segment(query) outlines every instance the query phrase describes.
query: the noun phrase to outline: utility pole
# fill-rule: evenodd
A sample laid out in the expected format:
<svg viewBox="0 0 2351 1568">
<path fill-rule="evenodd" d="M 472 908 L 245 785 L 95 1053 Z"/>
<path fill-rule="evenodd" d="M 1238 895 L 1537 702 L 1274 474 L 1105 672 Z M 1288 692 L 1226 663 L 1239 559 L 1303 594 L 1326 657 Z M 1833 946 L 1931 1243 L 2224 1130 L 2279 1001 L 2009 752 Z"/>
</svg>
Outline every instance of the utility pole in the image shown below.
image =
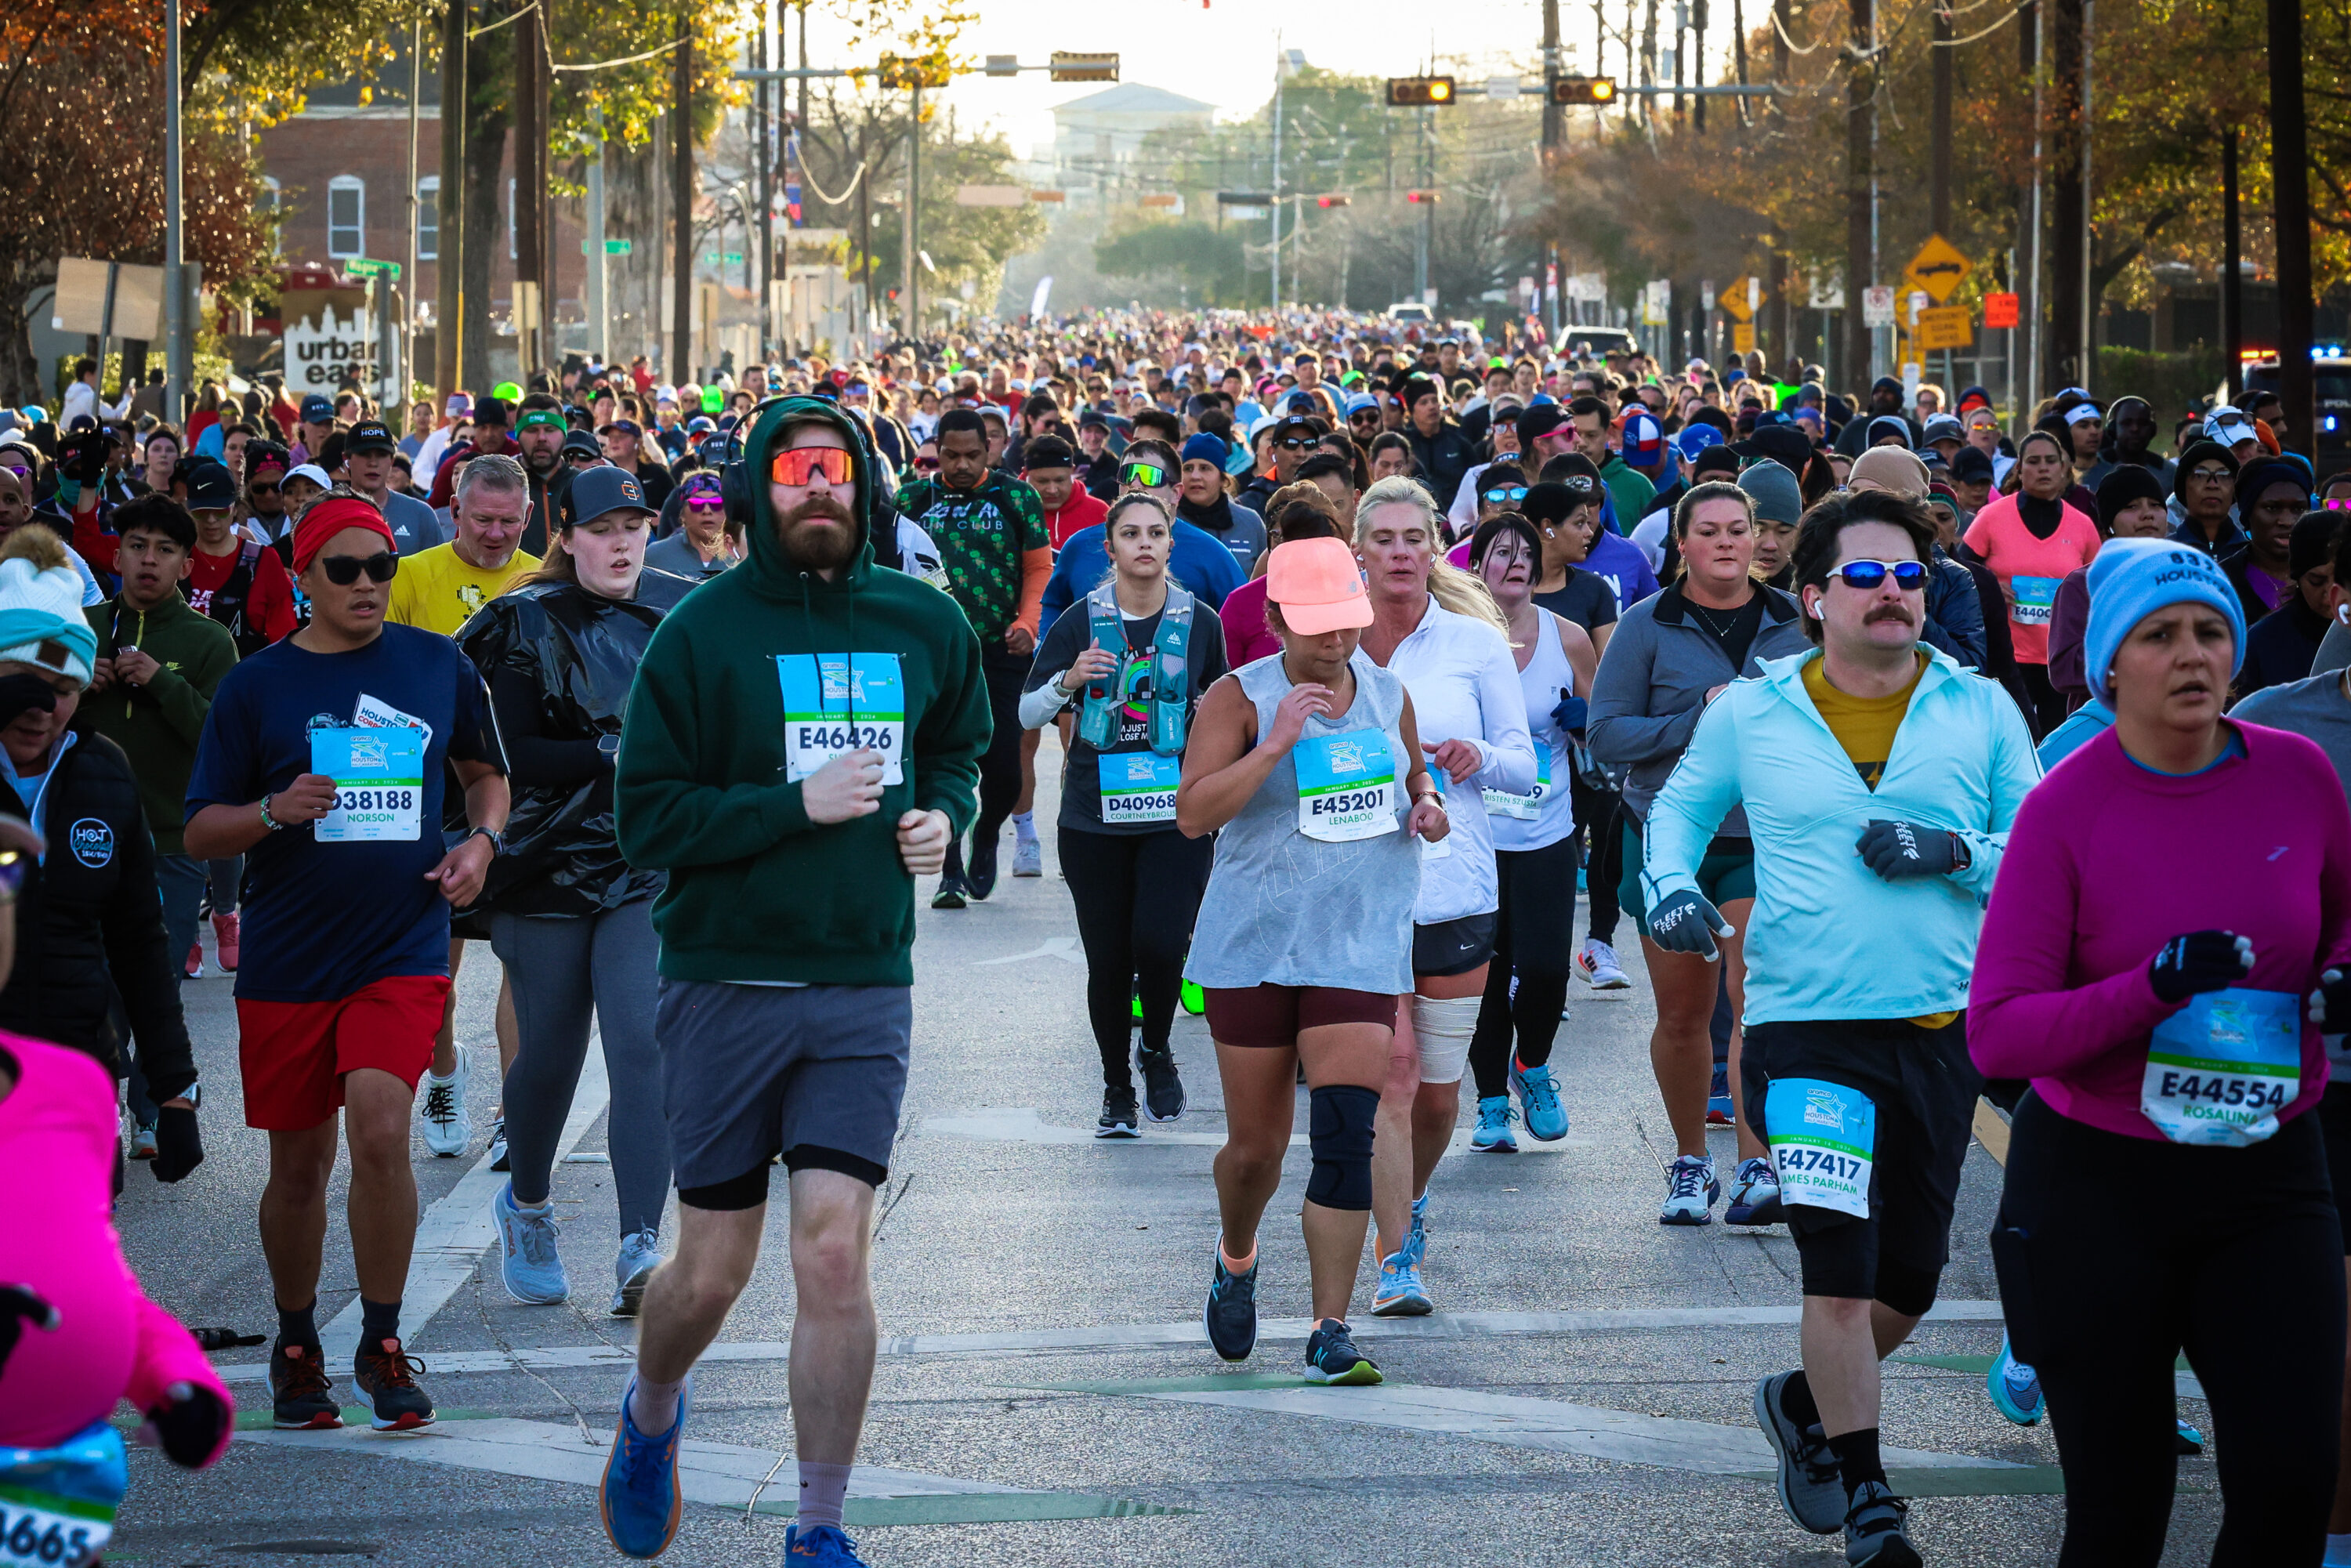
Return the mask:
<svg viewBox="0 0 2351 1568">
<path fill-rule="evenodd" d="M 2220 288 L 2225 389 L 2232 403 L 2241 389 L 2243 319 L 2241 281 L 2241 241 L 2240 211 L 2239 133 L 2233 123 L 2223 129 L 2221 142 L 2222 173 L 2222 273 Z"/>
<path fill-rule="evenodd" d="M 1675 0 L 1673 24 L 1672 81 L 1676 89 L 1684 86 L 1689 23 L 1689 0 Z M 1673 97 L 1673 117 L 1677 127 L 1682 123 L 1687 113 L 1687 99 L 1677 90 Z"/>
<path fill-rule="evenodd" d="M 920 158 L 922 133 L 922 84 L 918 76 L 911 90 L 907 153 L 907 181 L 902 227 L 904 312 L 902 331 L 909 340 L 920 340 L 920 267 L 919 246 Z"/>
<path fill-rule="evenodd" d="M 401 296 L 402 302 L 395 402 L 387 402 L 387 413 L 396 406 L 400 412 L 392 415 L 394 431 L 405 430 L 405 413 L 414 376 L 413 355 L 419 241 L 419 99 L 421 92 L 422 9 L 412 19 L 410 46 L 411 64 L 408 89 L 405 249 Z"/>
<path fill-rule="evenodd" d="M 1704 87 L 1705 41 L 1708 26 L 1707 0 L 1691 0 L 1691 52 L 1689 76 L 1693 86 Z M 1707 98 L 1699 94 L 1694 100 L 1693 123 L 1696 131 L 1702 135 L 1706 131 Z"/>
<path fill-rule="evenodd" d="M 180 0 L 165 0 L 165 183 L 164 317 L 166 349 L 165 419 L 176 424 L 185 420 L 192 361 L 184 261 L 184 227 L 183 209 L 183 141 L 182 73 L 182 9 Z"/>
<path fill-rule="evenodd" d="M 2030 207 L 2031 235 L 2028 258 L 2027 307 L 2022 318 L 2029 335 L 2025 384 L 2013 410 L 2014 432 L 2020 438 L 2028 426 L 2032 405 L 2038 401 L 2042 383 L 2043 307 L 2042 275 L 2044 114 L 2043 110 L 2044 87 L 2041 46 L 2042 9 L 2039 0 L 2028 0 L 2020 21 L 2022 41 L 2033 83 L 2033 115 L 2032 180 Z"/>
<path fill-rule="evenodd" d="M 2050 47 L 2051 79 L 2049 169 L 2052 207 L 2051 230 L 2049 361 L 2052 377 L 2063 387 L 2084 384 L 2086 345 L 2082 337 L 2085 193 L 2082 181 L 2083 144 L 2088 131 L 2082 118 L 2084 46 L 2084 0 L 2053 0 Z"/>
<path fill-rule="evenodd" d="M 609 285 L 610 274 L 606 240 L 605 143 L 600 110 L 592 115 L 596 141 L 586 170 L 585 222 L 585 300 L 590 354 L 609 361 L 618 357 L 611 350 Z"/>
<path fill-rule="evenodd" d="M 547 368 L 552 301 L 546 274 L 544 180 L 547 100 L 539 86 L 545 76 L 544 13 L 540 0 L 532 0 L 515 29 L 513 89 L 516 118 L 514 208 L 516 251 L 516 304 L 520 305 L 528 287 L 533 324 L 525 328 L 519 308 L 516 313 L 518 380 L 527 388 L 533 371 Z"/>
<path fill-rule="evenodd" d="M 465 0 L 448 0 L 442 27 L 441 108 L 435 265 L 436 268 L 434 384 L 444 401 L 462 387 L 463 256 L 465 241 L 465 129 L 470 104 L 466 80 L 467 27 L 471 9 Z"/>
<path fill-rule="evenodd" d="M 1639 65 L 1641 85 L 1651 88 L 1656 85 L 1657 0 L 1646 0 L 1646 15 Z M 1654 127 L 1654 95 L 1644 94 L 1642 98 L 1644 121 Z"/>
<path fill-rule="evenodd" d="M 692 318 L 694 285 L 694 235 L 693 217 L 696 183 L 693 148 L 693 53 L 689 15 L 682 5 L 677 12 L 673 102 L 670 115 L 674 151 L 674 272 L 672 382 L 683 382 L 694 376 Z"/>
<path fill-rule="evenodd" d="M 1934 234 L 1948 236 L 1950 225 L 1950 197 L 1954 54 L 1951 43 L 1955 34 L 1949 0 L 1933 0 L 1931 57 L 1931 121 L 1930 226 Z"/>
<path fill-rule="evenodd" d="M 1426 303 L 1429 292 L 1435 203 L 1433 144 L 1434 131 L 1431 110 L 1424 108 L 1419 110 L 1420 119 L 1422 211 L 1416 248 L 1416 298 Z"/>
<path fill-rule="evenodd" d="M 1270 195 L 1271 244 L 1270 250 L 1272 308 L 1278 314 L 1281 305 L 1281 145 L 1283 123 L 1283 94 L 1286 82 L 1285 58 L 1277 35 L 1276 89 L 1272 102 Z"/>
<path fill-rule="evenodd" d="M 1543 0 L 1542 70 L 1545 94 L 1541 136 L 1542 160 L 1547 168 L 1555 161 L 1563 144 L 1564 107 L 1552 99 L 1552 85 L 1561 75 L 1562 47 L 1559 0 Z"/>
<path fill-rule="evenodd" d="M 772 345 L 776 328 L 770 308 L 773 271 L 771 122 L 769 111 L 771 97 L 780 97 L 780 85 L 762 78 L 754 84 L 753 116 L 754 187 L 758 207 L 757 228 L 759 259 L 754 273 L 760 330 L 760 353 L 763 362 Z M 768 47 L 771 18 L 768 0 L 759 0 L 753 56 L 755 69 L 763 72 L 769 68 Z"/>
<path fill-rule="evenodd" d="M 1844 372 L 1848 382 L 1867 383 L 1872 359 L 1873 331 L 1865 322 L 1863 289 L 1874 284 L 1874 219 L 1875 64 L 1873 54 L 1875 22 L 1873 0 L 1850 0 L 1847 80 L 1846 191 L 1847 225 Z"/>
<path fill-rule="evenodd" d="M 2269 60 L 2276 266 L 2280 307 L 2280 393 L 2287 426 L 2284 443 L 2308 456 L 2316 456 L 2316 413 L 2312 350 L 2314 333 L 2307 135 L 2304 110 L 2302 13 L 2294 0 L 2268 0 Z"/>
</svg>

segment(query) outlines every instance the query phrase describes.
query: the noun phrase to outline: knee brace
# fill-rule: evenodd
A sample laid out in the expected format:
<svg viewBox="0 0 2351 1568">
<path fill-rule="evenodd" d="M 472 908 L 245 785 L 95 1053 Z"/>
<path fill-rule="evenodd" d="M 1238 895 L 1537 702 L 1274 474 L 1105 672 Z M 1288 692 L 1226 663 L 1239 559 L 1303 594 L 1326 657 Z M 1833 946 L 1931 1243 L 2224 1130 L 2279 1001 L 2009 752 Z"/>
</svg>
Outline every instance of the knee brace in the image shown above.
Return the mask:
<svg viewBox="0 0 2351 1568">
<path fill-rule="evenodd" d="M 1311 1090 L 1310 1136 L 1312 1171 L 1306 1195 L 1309 1201 L 1333 1209 L 1365 1211 L 1372 1207 L 1371 1163 L 1379 1092 L 1373 1089 L 1354 1085 L 1329 1085 Z"/>
<path fill-rule="evenodd" d="M 1420 1057 L 1420 1080 L 1426 1083 L 1457 1083 L 1464 1075 L 1469 1048 L 1483 998 L 1430 998 L 1415 995 L 1411 1001 L 1413 1023 Z"/>
</svg>

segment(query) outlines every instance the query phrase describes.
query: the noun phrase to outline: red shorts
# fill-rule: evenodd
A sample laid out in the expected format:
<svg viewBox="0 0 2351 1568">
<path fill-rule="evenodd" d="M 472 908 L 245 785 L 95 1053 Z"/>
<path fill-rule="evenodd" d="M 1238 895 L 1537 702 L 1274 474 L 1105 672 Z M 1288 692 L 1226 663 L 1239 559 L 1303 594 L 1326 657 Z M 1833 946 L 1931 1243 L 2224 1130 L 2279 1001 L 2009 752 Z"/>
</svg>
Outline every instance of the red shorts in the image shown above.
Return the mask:
<svg viewBox="0 0 2351 1568">
<path fill-rule="evenodd" d="M 1238 1047 L 1280 1049 L 1294 1047 L 1298 1035 L 1305 1030 L 1344 1024 L 1374 1024 L 1393 1030 L 1396 1022 L 1398 998 L 1343 988 L 1285 986 L 1268 983 L 1249 988 L 1205 989 L 1207 1021 L 1214 1042 Z"/>
<path fill-rule="evenodd" d="M 452 981 L 446 976 L 409 976 L 381 978 L 343 998 L 325 1001 L 281 1002 L 238 998 L 240 1063 L 246 1125 L 264 1131 L 309 1130 L 329 1120 L 344 1103 L 343 1075 L 358 1069 L 373 1068 L 398 1077 L 413 1090 L 430 1065 Z"/>
</svg>

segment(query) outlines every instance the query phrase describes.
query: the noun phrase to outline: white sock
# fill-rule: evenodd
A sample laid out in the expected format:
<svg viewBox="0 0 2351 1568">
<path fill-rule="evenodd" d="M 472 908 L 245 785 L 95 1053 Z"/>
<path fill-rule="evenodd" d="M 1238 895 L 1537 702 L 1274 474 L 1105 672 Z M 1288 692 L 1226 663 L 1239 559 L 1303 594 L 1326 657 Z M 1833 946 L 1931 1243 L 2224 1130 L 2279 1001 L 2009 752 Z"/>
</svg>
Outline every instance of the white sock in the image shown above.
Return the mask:
<svg viewBox="0 0 2351 1568">
<path fill-rule="evenodd" d="M 641 1376 L 635 1381 L 629 1403 L 629 1416 L 638 1431 L 648 1437 L 664 1436 L 674 1427 L 678 1418 L 681 1394 L 685 1385 L 684 1379 L 670 1383 L 651 1382 Z"/>
<path fill-rule="evenodd" d="M 1012 821 L 1016 829 L 1017 841 L 1024 843 L 1035 841 L 1037 837 L 1032 812 L 1014 814 Z"/>
<path fill-rule="evenodd" d="M 2323 1563 L 2325 1568 L 2351 1568 L 2351 1533 L 2329 1533 L 2327 1537 Z"/>
</svg>

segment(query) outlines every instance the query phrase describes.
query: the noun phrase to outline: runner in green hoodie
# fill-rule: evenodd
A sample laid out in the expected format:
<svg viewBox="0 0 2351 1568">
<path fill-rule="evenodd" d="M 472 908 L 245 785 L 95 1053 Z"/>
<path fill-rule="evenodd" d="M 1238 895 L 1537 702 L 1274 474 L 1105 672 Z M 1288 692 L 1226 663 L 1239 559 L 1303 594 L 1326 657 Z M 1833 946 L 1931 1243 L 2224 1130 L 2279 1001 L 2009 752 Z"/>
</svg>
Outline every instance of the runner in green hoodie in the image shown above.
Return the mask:
<svg viewBox="0 0 2351 1568">
<path fill-rule="evenodd" d="M 867 1265 L 875 1198 L 894 1141 L 910 1049 L 914 877 L 939 873 L 951 838 L 968 828 L 991 725 L 979 641 L 955 600 L 922 580 L 873 563 L 873 463 L 862 431 L 825 402 L 789 397 L 768 406 L 745 444 L 748 560 L 696 590 L 661 623 L 639 668 L 621 742 L 614 796 L 619 842 L 630 863 L 669 873 L 652 915 L 662 944 L 656 1025 L 680 1200 L 679 1248 L 643 1296 L 639 1359 L 601 1491 L 607 1533 L 630 1556 L 656 1556 L 678 1528 L 677 1460 L 690 1371 L 751 1276 L 759 1249 L 772 1158 L 789 1171 L 790 1243 L 798 1305 L 790 1361 L 801 1503 L 789 1547 L 837 1568 L 857 1562 L 839 1525 L 869 1390 L 878 1334 Z"/>
</svg>

